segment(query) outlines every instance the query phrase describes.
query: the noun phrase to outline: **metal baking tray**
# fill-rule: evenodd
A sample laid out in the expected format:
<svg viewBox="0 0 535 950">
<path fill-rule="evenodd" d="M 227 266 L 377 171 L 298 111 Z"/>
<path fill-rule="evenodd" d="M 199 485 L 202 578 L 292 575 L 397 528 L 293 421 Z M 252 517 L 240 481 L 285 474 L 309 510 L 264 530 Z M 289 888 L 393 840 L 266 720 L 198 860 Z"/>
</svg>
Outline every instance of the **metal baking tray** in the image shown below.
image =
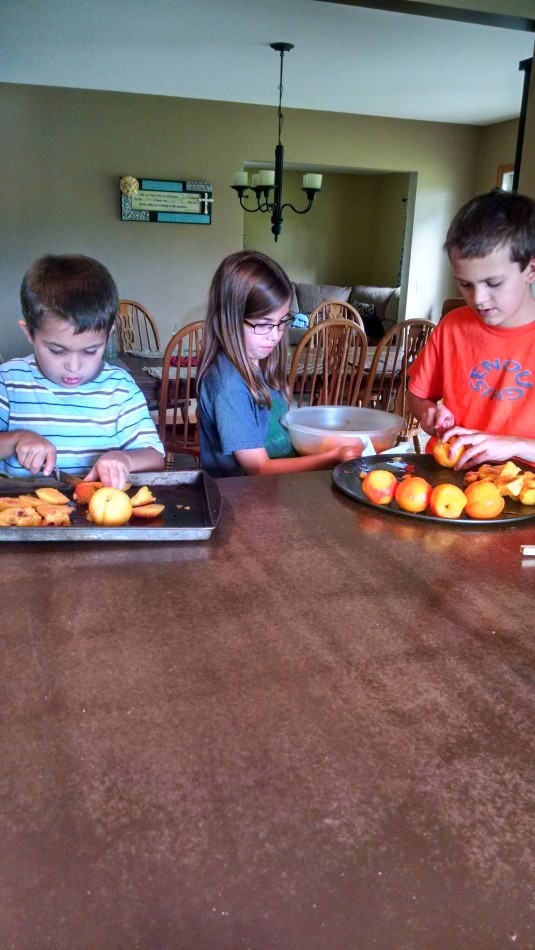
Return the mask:
<svg viewBox="0 0 535 950">
<path fill-rule="evenodd" d="M 117 527 L 102 527 L 86 520 L 87 506 L 74 503 L 70 526 L 22 527 L 0 527 L 0 541 L 37 541 L 44 542 L 67 541 L 162 541 L 205 540 L 209 538 L 217 524 L 221 508 L 221 496 L 216 482 L 203 470 L 186 470 L 184 471 L 132 473 L 129 477 L 132 487 L 131 495 L 141 485 L 150 486 L 157 502 L 166 505 L 159 517 L 142 522 L 132 519 L 124 525 Z M 37 487 L 55 487 L 71 499 L 74 488 L 52 478 L 38 477 L 22 478 L 0 478 L 0 495 L 15 495 L 34 492 Z"/>
</svg>

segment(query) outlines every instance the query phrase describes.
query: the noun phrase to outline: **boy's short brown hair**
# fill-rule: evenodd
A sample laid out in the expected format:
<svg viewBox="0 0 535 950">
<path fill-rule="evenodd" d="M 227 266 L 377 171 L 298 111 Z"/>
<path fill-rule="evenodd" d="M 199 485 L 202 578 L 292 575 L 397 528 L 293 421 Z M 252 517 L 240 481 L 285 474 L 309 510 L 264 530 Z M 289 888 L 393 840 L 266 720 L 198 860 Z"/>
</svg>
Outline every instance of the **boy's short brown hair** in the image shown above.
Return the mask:
<svg viewBox="0 0 535 950">
<path fill-rule="evenodd" d="M 105 330 L 109 333 L 117 314 L 119 299 L 116 284 L 106 267 L 94 259 L 81 255 L 46 255 L 34 261 L 27 271 L 21 284 L 20 295 L 22 311 L 29 333 L 32 338 L 46 316 L 51 316 L 61 320 L 71 321 L 74 325 L 76 334 L 92 330 Z"/>
<path fill-rule="evenodd" d="M 535 256 L 535 201 L 528 196 L 515 194 L 496 188 L 489 192 L 476 196 L 461 207 L 449 227 L 444 247 L 450 257 L 454 249 L 462 259 L 484 257 L 498 248 L 509 247 L 512 261 L 518 262 L 522 272 Z"/>
</svg>

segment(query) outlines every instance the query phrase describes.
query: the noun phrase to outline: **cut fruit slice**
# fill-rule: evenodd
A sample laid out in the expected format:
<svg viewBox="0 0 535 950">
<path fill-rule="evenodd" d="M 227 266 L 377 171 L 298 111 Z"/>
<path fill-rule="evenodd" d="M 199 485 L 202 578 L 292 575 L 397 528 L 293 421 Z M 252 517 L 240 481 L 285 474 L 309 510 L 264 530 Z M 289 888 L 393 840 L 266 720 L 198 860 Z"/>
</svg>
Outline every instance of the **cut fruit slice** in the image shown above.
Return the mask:
<svg viewBox="0 0 535 950">
<path fill-rule="evenodd" d="M 132 512 L 132 516 L 140 518 L 154 518 L 160 515 L 165 506 L 162 504 L 145 504 L 141 506 L 133 507 Z"/>
<path fill-rule="evenodd" d="M 131 497 L 131 502 L 133 508 L 146 505 L 151 503 L 155 501 L 155 497 L 152 494 L 150 490 L 147 486 L 143 486 L 137 491 L 135 495 Z"/>
<path fill-rule="evenodd" d="M 54 488 L 45 487 L 36 489 L 36 495 L 46 503 L 56 505 L 63 505 L 69 503 L 69 498 Z"/>
</svg>

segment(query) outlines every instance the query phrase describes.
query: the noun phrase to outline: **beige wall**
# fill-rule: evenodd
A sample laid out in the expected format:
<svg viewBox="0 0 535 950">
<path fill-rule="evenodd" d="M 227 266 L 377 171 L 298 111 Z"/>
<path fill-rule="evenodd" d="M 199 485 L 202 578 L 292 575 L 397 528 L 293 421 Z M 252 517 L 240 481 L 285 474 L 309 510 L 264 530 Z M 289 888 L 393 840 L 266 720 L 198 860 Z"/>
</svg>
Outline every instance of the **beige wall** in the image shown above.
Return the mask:
<svg viewBox="0 0 535 950">
<path fill-rule="evenodd" d="M 0 121 L 4 131 L 2 146 L 2 266 L 0 284 L 3 308 L 0 345 L 4 358 L 26 350 L 15 322 L 19 315 L 18 290 L 24 270 L 36 256 L 46 252 L 82 252 L 106 262 L 118 282 L 120 295 L 141 299 L 153 312 L 165 341 L 173 327 L 203 316 L 209 281 L 222 256 L 243 246 L 243 215 L 230 184 L 232 173 L 246 162 L 272 163 L 276 131 L 274 108 L 130 94 L 4 84 L 0 89 Z M 283 136 L 287 162 L 338 174 L 364 168 L 417 173 L 417 184 L 407 301 L 407 317 L 439 315 L 441 301 L 450 291 L 449 269 L 441 247 L 451 216 L 476 189 L 482 129 L 468 126 L 398 120 L 287 109 Z M 213 186 L 212 226 L 127 223 L 119 219 L 118 178 L 123 175 L 208 180 Z M 270 252 L 276 258 L 302 239 L 311 216 L 287 218 L 278 244 L 270 243 Z M 306 276 L 318 273 L 326 250 L 317 245 L 310 251 Z"/>
<path fill-rule="evenodd" d="M 282 232 L 275 249 L 267 213 L 248 213 L 244 215 L 245 246 L 275 256 L 295 281 L 339 284 L 379 284 L 383 286 L 397 286 L 405 213 L 402 196 L 407 197 L 409 175 L 339 174 L 332 172 L 323 175 L 322 189 L 306 219 L 290 210 L 285 210 Z M 303 171 L 285 171 L 283 201 L 292 203 L 298 209 L 306 208 L 306 198 L 301 189 Z M 256 202 L 248 201 L 252 208 Z"/>
</svg>

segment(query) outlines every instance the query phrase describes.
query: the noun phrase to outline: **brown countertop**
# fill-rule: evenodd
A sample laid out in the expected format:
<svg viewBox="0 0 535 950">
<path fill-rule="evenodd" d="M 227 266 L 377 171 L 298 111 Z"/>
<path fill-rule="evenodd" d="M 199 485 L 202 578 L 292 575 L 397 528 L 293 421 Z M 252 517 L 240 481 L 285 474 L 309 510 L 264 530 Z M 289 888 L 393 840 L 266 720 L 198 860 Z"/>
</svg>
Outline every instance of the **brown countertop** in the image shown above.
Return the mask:
<svg viewBox="0 0 535 950">
<path fill-rule="evenodd" d="M 2 786 L 0 872 L 3 893 L 0 946 L 17 950 L 142 948 L 184 950 L 498 950 L 535 947 L 534 867 L 535 729 L 533 586 L 535 559 L 520 559 L 519 544 L 534 542 L 535 523 L 500 529 L 427 524 L 389 516 L 354 503 L 332 487 L 330 472 L 304 475 L 220 480 L 224 500 L 221 521 L 210 541 L 167 544 L 3 544 L 2 549 Z"/>
</svg>

